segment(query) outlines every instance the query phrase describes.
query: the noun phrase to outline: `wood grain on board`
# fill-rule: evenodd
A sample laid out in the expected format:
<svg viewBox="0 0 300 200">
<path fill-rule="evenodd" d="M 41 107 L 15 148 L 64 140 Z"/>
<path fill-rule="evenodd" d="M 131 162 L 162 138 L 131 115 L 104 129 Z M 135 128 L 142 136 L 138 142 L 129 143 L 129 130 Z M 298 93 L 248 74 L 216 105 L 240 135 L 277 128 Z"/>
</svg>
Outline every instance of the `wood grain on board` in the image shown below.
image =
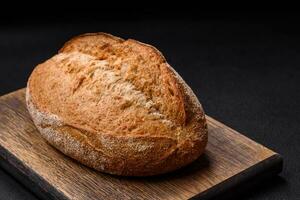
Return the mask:
<svg viewBox="0 0 300 200">
<path fill-rule="evenodd" d="M 98 172 L 82 165 L 72 159 L 65 156 L 51 146 L 40 136 L 31 119 L 25 105 L 25 90 L 21 89 L 0 98 L 0 164 L 39 196 L 43 198 L 62 199 L 172 199 L 188 199 L 197 196 L 197 197 L 208 198 L 227 190 L 243 181 L 267 171 L 275 166 L 279 166 L 274 173 L 278 173 L 281 169 L 282 159 L 278 154 L 255 142 L 237 132 L 221 123 L 207 116 L 209 132 L 209 142 L 205 154 L 192 164 L 182 169 L 169 174 L 152 177 L 141 178 L 112 176 Z"/>
</svg>

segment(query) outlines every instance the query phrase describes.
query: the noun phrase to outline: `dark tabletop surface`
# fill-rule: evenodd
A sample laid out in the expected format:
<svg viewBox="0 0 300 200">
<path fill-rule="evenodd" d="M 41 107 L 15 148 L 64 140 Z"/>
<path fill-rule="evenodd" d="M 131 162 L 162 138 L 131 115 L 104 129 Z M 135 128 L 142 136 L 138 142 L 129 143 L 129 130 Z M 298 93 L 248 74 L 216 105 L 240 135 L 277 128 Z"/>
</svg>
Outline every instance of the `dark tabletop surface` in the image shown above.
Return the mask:
<svg viewBox="0 0 300 200">
<path fill-rule="evenodd" d="M 82 19 L 78 21 L 74 20 L 38 22 L 28 23 L 23 22 L 3 23 L 0 27 L 0 95 L 25 87 L 27 79 L 35 65 L 54 55 L 64 42 L 71 37 L 81 33 L 103 31 L 125 38 L 133 38 L 154 45 L 163 52 L 168 61 L 182 76 L 198 96 L 207 114 L 281 154 L 284 159 L 284 165 L 282 173 L 259 183 L 234 197 L 241 199 L 300 199 L 300 64 L 300 31 L 295 27 L 300 26 L 294 21 L 263 20 L 197 19 L 173 19 L 167 18 L 162 20 L 148 18 L 141 20 L 137 19 L 113 20 L 90 19 L 86 21 Z M 0 169 L 0 199 L 6 200 L 13 199 L 32 199 L 36 198 L 18 182 L 4 171 Z"/>
</svg>

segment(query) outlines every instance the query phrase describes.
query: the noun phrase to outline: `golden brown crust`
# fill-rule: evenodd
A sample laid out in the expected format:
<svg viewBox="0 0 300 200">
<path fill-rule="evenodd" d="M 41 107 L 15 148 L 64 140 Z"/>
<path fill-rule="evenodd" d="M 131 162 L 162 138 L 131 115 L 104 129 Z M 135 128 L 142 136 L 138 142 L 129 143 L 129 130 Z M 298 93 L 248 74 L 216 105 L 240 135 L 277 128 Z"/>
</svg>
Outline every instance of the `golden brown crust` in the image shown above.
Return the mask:
<svg viewBox="0 0 300 200">
<path fill-rule="evenodd" d="M 193 161 L 202 154 L 207 142 L 207 130 L 205 118 L 201 105 L 192 91 L 175 71 L 168 65 L 160 52 L 153 47 L 130 39 L 124 40 L 105 33 L 97 33 L 78 36 L 66 43 L 56 56 L 36 67 L 29 79 L 26 96 L 28 108 L 36 125 L 43 136 L 54 146 L 62 152 L 88 166 L 104 172 L 121 175 L 140 176 L 160 174 L 177 169 Z"/>
<path fill-rule="evenodd" d="M 108 60 L 112 68 L 116 73 L 120 73 L 123 79 L 134 85 L 137 89 L 141 91 L 149 98 L 156 102 L 157 109 L 166 114 L 175 121 L 180 124 L 184 124 L 185 120 L 185 113 L 183 96 L 183 92 L 177 83 L 175 78 L 171 74 L 168 64 L 162 54 L 153 46 L 136 41 L 132 39 L 125 40 L 105 33 L 94 33 L 92 34 L 84 34 L 76 37 L 69 42 L 68 41 L 59 52 L 62 53 L 79 52 L 93 56 L 101 60 Z M 155 86 L 160 85 L 160 88 Z"/>
</svg>

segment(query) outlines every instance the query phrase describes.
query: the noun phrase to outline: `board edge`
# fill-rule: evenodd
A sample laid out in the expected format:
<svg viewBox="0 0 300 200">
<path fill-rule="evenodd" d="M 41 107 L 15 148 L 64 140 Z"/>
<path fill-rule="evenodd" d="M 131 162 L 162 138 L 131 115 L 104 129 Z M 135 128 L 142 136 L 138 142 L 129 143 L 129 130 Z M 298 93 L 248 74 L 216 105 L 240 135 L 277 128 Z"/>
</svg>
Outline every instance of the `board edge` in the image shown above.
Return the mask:
<svg viewBox="0 0 300 200">
<path fill-rule="evenodd" d="M 273 155 L 248 168 L 237 174 L 227 179 L 202 193 L 196 195 L 190 198 L 191 200 L 198 199 L 205 200 L 214 198 L 219 199 L 233 199 L 232 195 L 228 194 L 222 197 L 219 195 L 222 195 L 231 190 L 233 193 L 237 186 L 239 186 L 239 190 L 244 190 L 252 186 L 256 183 L 251 183 L 255 178 L 255 182 L 257 182 L 278 174 L 282 171 L 283 167 L 283 158 L 279 153 L 274 153 Z"/>
<path fill-rule="evenodd" d="M 68 200 L 68 198 L 62 193 L 50 184 L 40 176 L 34 171 L 26 166 L 26 164 L 22 163 L 17 157 L 8 151 L 2 146 L 0 144 L 0 167 L 6 172 L 16 179 L 19 182 L 26 188 L 34 194 L 41 199 L 45 200 L 54 199 L 64 200 Z M 40 182 L 44 183 L 43 187 L 36 182 Z M 38 179 L 42 180 L 38 181 Z"/>
</svg>

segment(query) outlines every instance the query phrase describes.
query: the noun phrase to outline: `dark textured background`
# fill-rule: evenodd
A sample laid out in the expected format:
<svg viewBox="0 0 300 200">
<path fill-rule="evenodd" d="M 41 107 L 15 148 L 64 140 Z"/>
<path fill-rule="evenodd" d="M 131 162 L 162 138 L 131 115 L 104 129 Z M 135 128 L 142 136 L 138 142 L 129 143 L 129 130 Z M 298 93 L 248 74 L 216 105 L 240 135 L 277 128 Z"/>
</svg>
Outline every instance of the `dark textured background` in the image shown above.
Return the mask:
<svg viewBox="0 0 300 200">
<path fill-rule="evenodd" d="M 95 15 L 87 17 L 83 15 L 78 19 L 68 15 L 40 18 L 35 15 L 25 19 L 1 20 L 0 25 L 0 95 L 25 87 L 27 79 L 35 65 L 54 55 L 66 40 L 80 33 L 103 31 L 125 38 L 133 38 L 153 45 L 162 51 L 169 62 L 182 76 L 198 96 L 207 114 L 217 119 L 253 139 L 280 153 L 284 159 L 284 167 L 282 173 L 259 183 L 234 196 L 240 199 L 300 199 L 300 193 L 300 86 L 300 32 L 298 28 L 298 21 L 291 17 L 283 18 L 279 15 L 275 17 L 267 15 L 231 15 L 213 14 L 196 16 L 187 12 L 185 17 L 172 17 L 175 12 L 169 13 L 160 12 L 155 18 L 150 10 L 141 15 L 121 12 L 118 17 L 106 15 L 102 18 Z M 34 199 L 33 195 L 0 168 L 0 199 Z"/>
</svg>

